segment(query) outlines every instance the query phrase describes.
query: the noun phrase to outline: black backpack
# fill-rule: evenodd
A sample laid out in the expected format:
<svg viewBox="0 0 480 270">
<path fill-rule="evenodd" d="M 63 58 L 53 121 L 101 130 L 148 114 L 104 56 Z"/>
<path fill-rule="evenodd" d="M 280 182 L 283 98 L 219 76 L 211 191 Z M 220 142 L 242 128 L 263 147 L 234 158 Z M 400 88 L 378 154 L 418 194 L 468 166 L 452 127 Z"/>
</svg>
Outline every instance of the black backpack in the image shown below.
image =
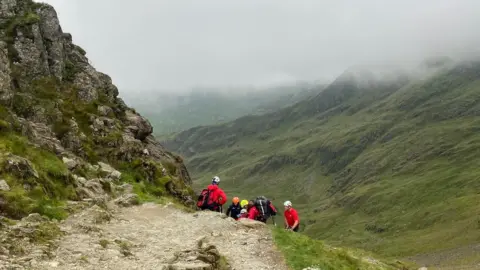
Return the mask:
<svg viewBox="0 0 480 270">
<path fill-rule="evenodd" d="M 266 197 L 261 196 L 256 199 L 254 204 L 258 211 L 259 212 L 256 218 L 254 219 L 264 222 L 268 221 L 267 220 L 270 216 L 272 212 L 270 208 L 270 201 L 265 198 Z"/>
</svg>

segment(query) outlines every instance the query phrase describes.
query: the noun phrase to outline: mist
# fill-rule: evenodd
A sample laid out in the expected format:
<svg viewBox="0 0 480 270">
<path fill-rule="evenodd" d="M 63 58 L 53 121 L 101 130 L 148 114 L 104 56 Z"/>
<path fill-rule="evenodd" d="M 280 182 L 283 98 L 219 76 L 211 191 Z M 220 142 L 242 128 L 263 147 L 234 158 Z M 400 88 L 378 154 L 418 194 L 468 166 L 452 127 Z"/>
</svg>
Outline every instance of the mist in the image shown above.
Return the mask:
<svg viewBox="0 0 480 270">
<path fill-rule="evenodd" d="M 476 28 L 480 23 L 480 0 L 429 0 L 417 1 L 337 0 L 333 1 L 305 0 L 300 1 L 256 0 L 229 1 L 211 0 L 196 1 L 176 0 L 165 1 L 155 0 L 127 1 L 123 0 L 43 0 L 56 8 L 63 30 L 72 34 L 74 42 L 86 50 L 88 57 L 97 70 L 110 75 L 122 94 L 156 91 L 161 92 L 189 91 L 196 87 L 221 87 L 235 89 L 242 84 L 259 88 L 298 81 L 331 80 L 350 67 L 357 65 L 391 65 L 412 68 L 425 58 L 434 56 L 467 57 L 479 54 L 480 42 L 480 32 Z"/>
</svg>

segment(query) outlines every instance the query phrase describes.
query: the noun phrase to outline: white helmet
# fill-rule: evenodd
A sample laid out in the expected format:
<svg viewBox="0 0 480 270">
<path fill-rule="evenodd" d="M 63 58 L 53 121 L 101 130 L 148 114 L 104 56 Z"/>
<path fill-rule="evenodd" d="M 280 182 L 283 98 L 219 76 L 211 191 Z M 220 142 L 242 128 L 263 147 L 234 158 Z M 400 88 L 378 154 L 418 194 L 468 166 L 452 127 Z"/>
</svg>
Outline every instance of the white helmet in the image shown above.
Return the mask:
<svg viewBox="0 0 480 270">
<path fill-rule="evenodd" d="M 218 176 L 214 176 L 212 179 L 212 183 L 218 184 L 220 182 L 220 178 Z"/>
<path fill-rule="evenodd" d="M 285 201 L 284 204 L 284 206 L 289 207 L 293 206 L 291 205 L 293 204 L 289 201 Z"/>
</svg>

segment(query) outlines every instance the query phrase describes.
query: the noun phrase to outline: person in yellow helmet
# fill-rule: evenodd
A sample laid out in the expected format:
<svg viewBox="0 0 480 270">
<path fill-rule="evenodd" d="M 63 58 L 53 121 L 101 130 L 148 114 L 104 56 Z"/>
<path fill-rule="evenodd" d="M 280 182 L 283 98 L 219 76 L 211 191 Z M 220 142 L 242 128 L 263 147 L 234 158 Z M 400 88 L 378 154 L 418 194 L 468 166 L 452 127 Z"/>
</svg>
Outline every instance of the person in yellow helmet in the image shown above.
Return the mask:
<svg viewBox="0 0 480 270">
<path fill-rule="evenodd" d="M 237 221 L 240 215 L 240 212 L 242 208 L 239 202 L 240 202 L 239 198 L 238 197 L 234 197 L 232 200 L 232 204 L 228 207 L 226 214 L 226 215 L 231 217 L 235 219 Z"/>
<path fill-rule="evenodd" d="M 242 208 L 245 208 L 246 209 L 248 205 L 248 200 L 244 200 L 246 199 L 242 200 L 240 204 Z"/>
</svg>

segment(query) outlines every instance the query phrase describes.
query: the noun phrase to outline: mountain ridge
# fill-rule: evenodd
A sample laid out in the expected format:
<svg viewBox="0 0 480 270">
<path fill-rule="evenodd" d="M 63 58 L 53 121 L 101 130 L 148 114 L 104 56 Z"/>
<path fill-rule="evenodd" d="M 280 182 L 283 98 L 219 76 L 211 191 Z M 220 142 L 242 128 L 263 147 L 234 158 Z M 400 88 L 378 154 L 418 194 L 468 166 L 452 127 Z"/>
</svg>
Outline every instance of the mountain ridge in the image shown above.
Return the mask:
<svg viewBox="0 0 480 270">
<path fill-rule="evenodd" d="M 478 145 L 477 131 L 479 122 L 474 118 L 480 114 L 480 61 L 474 60 L 438 65 L 424 77 L 399 75 L 398 80 L 372 84 L 365 88 L 342 80 L 328 86 L 318 95 L 276 112 L 260 116 L 246 116 L 222 125 L 198 127 L 178 133 L 174 138 L 163 142 L 167 148 L 184 156 L 188 168 L 195 175 L 194 186 L 203 185 L 213 174 L 222 177 L 225 190 L 244 196 L 266 195 L 276 200 L 292 200 L 304 215 L 305 224 L 304 232 L 311 236 L 374 251 L 387 256 L 408 255 L 471 244 L 478 235 L 475 225 L 475 214 L 480 210 L 473 202 L 479 196 L 475 191 L 479 188 L 475 181 L 478 176 L 474 167 Z M 458 227 L 450 229 L 449 220 Z M 432 246 L 433 241 L 442 242 Z"/>
</svg>

